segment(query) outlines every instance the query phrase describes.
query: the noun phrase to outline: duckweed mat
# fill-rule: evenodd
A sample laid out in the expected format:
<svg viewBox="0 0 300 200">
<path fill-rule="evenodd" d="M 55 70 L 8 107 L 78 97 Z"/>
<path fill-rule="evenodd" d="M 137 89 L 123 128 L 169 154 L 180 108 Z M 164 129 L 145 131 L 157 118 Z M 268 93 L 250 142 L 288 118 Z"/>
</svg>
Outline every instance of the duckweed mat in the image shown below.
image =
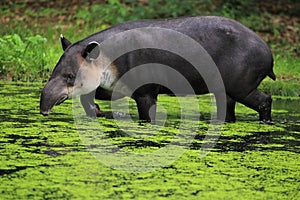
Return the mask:
<svg viewBox="0 0 300 200">
<path fill-rule="evenodd" d="M 224 124 L 214 147 L 210 148 L 207 155 L 201 158 L 200 154 L 209 125 L 211 109 L 210 95 L 198 96 L 201 116 L 199 120 L 189 122 L 191 127 L 197 127 L 193 140 L 185 146 L 185 151 L 172 162 L 159 168 L 146 171 L 132 172 L 111 166 L 94 155 L 100 149 L 96 146 L 87 145 L 82 139 L 82 134 L 85 130 L 84 126 L 79 130 L 74 121 L 72 101 L 68 100 L 62 104 L 54 108 L 52 113 L 46 117 L 39 114 L 39 104 L 40 90 L 44 85 L 36 83 L 24 83 L 0 82 L 0 161 L 0 199 L 290 199 L 300 199 L 300 175 L 299 171 L 300 163 L 299 157 L 300 147 L 300 98 L 291 99 L 278 97 L 274 98 L 273 111 L 272 115 L 276 124 L 272 126 L 259 124 L 257 113 L 238 103 L 236 110 L 237 116 L 237 122 L 233 124 Z M 152 125 L 135 122 L 128 122 L 123 119 L 116 120 L 109 117 L 104 117 L 96 119 L 104 137 L 110 142 L 106 149 L 113 153 L 116 146 L 118 151 L 128 152 L 132 154 L 150 154 L 158 151 L 171 143 L 178 134 L 178 127 L 180 123 L 180 109 L 175 97 L 161 95 L 158 101 L 163 111 L 167 111 L 167 121 Z M 97 101 L 103 111 L 110 113 L 110 102 L 102 101 Z M 137 112 L 134 104 L 131 100 L 130 110 L 133 120 L 137 119 Z M 90 119 L 82 115 L 83 122 Z M 187 103 L 189 97 L 182 97 Z M 172 142 L 180 147 L 181 143 Z M 122 164 L 128 167 L 128 162 Z"/>
</svg>

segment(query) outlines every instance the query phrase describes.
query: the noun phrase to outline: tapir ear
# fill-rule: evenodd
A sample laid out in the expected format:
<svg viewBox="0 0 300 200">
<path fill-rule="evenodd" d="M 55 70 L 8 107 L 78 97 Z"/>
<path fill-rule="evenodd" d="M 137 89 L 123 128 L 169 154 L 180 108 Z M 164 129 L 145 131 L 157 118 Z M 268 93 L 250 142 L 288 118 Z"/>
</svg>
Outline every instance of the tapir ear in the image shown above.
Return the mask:
<svg viewBox="0 0 300 200">
<path fill-rule="evenodd" d="M 100 46 L 98 42 L 94 41 L 93 41 L 89 43 L 85 49 L 84 49 L 82 53 L 82 57 L 86 59 L 86 60 L 90 62 L 90 61 L 94 60 L 99 56 L 100 52 Z"/>
<path fill-rule="evenodd" d="M 61 34 L 60 37 L 63 50 L 65 51 L 72 43 L 68 40 Z"/>
</svg>

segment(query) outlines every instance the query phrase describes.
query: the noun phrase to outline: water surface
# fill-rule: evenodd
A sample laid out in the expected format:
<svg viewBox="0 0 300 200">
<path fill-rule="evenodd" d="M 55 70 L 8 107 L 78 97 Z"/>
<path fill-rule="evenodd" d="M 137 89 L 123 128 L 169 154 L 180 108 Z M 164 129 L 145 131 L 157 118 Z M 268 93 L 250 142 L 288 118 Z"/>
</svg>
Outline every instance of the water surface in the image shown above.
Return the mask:
<svg viewBox="0 0 300 200">
<path fill-rule="evenodd" d="M 32 83 L 22 83 L 0 82 L 0 160 L 0 199 L 72 199 L 76 198 L 89 199 L 190 199 L 299 199 L 300 179 L 299 171 L 300 133 L 300 99 L 275 97 L 273 105 L 273 119 L 277 123 L 273 126 L 261 125 L 257 120 L 258 116 L 256 112 L 239 104 L 237 108 L 237 123 L 224 125 L 220 136 L 215 146 L 207 156 L 202 158 L 198 156 L 208 127 L 208 120 L 210 119 L 211 105 L 209 96 L 200 96 L 200 121 L 190 123 L 199 127 L 192 143 L 188 145 L 188 150 L 171 164 L 157 170 L 144 173 L 130 173 L 120 170 L 113 169 L 97 159 L 88 151 L 90 147 L 84 145 L 74 123 L 72 112 L 72 102 L 68 100 L 60 106 L 56 106 L 53 111 L 48 117 L 44 117 L 39 114 L 39 91 L 43 85 Z M 177 133 L 180 116 L 178 105 L 174 97 L 160 96 L 159 103 L 168 113 L 168 119 L 163 128 L 159 126 L 153 126 L 149 129 L 149 125 L 131 124 L 123 120 L 123 126 L 135 135 L 128 135 L 125 130 L 120 129 L 114 119 L 106 118 L 98 118 L 100 126 L 109 140 L 120 149 L 133 153 L 149 153 L 157 151 L 172 141 Z M 98 102 L 105 113 L 110 111 L 109 102 Z M 137 118 L 135 106 L 132 102 L 132 112 L 133 118 Z"/>
</svg>

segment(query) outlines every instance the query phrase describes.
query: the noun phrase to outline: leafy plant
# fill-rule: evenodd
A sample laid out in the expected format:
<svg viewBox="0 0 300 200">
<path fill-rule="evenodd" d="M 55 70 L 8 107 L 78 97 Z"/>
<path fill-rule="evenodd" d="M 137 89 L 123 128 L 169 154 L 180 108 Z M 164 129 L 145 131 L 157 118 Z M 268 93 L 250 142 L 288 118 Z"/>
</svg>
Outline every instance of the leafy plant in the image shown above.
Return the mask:
<svg viewBox="0 0 300 200">
<path fill-rule="evenodd" d="M 297 1 L 291 0 L 271 5 L 255 0 L 224 0 L 220 1 L 214 0 L 190 0 L 186 1 L 178 0 L 169 1 L 155 0 L 95 0 L 91 2 L 67 2 L 58 1 L 50 3 L 45 2 L 32 4 L 32 0 L 21 3 L 15 3 L 9 0 L 4 0 L 0 5 L 1 24 L 0 35 L 0 47 L 2 51 L 0 58 L 0 79 L 9 80 L 36 80 L 47 79 L 50 75 L 51 71 L 62 52 L 60 47 L 59 36 L 62 32 L 69 39 L 74 42 L 96 32 L 123 21 L 141 19 L 157 19 L 204 14 L 224 16 L 233 18 L 257 32 L 271 47 L 276 62 L 275 71 L 277 78 L 276 82 L 266 80 L 261 87 L 270 93 L 294 95 L 299 94 L 299 79 L 300 75 L 299 68 L 299 33 L 300 28 L 298 15 L 299 9 Z M 293 92 L 288 91 L 289 87 Z"/>
<path fill-rule="evenodd" d="M 11 35 L 7 35 L 0 38 L 0 48 L 4 50 L 0 56 L 0 76 L 5 77 L 9 80 L 28 80 L 43 76 L 45 72 L 49 71 L 51 67 L 51 53 L 47 51 L 46 45 L 47 39 L 39 35 L 26 37 L 23 39 L 17 34 L 13 34 Z M 31 76 L 31 74 L 35 74 L 35 76 Z"/>
<path fill-rule="evenodd" d="M 127 0 L 123 1 L 117 0 L 108 0 L 106 4 L 100 4 L 94 5 L 90 8 L 86 7 L 79 10 L 75 16 L 77 18 L 77 22 L 81 22 L 80 19 L 87 23 L 92 23 L 98 20 L 105 24 L 117 24 L 128 20 L 143 19 L 152 19 L 165 18 L 176 17 L 184 15 L 193 15 L 200 14 L 200 9 L 195 9 L 195 5 L 200 8 L 207 6 L 207 2 L 211 2 L 208 0 L 201 1 L 199 2 L 195 1 L 191 1 L 188 3 L 185 1 L 177 0 L 169 1 L 153 0 L 149 1 Z"/>
</svg>

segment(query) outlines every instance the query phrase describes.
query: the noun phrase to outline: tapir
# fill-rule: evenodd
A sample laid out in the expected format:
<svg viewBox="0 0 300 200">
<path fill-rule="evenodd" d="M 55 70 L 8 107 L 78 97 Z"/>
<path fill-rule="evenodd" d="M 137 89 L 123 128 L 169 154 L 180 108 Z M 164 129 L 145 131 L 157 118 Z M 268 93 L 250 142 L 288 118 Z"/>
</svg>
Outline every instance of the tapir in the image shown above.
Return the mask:
<svg viewBox="0 0 300 200">
<path fill-rule="evenodd" d="M 260 122 L 267 124 L 273 124 L 271 116 L 271 109 L 272 99 L 270 95 L 261 92 L 257 89 L 262 80 L 268 76 L 275 81 L 276 77 L 273 71 L 273 57 L 270 49 L 264 40 L 251 30 L 235 20 L 216 16 L 194 16 L 160 20 L 140 20 L 125 22 L 91 35 L 73 44 L 62 35 L 61 41 L 64 52 L 54 69 L 52 75 L 41 92 L 40 107 L 41 114 L 48 115 L 53 107 L 72 97 L 79 96 L 83 107 L 88 116 L 101 116 L 100 107 L 94 103 L 94 99 L 104 100 L 113 100 L 127 96 L 125 92 L 117 91 L 112 99 L 114 84 L 127 72 L 137 66 L 148 63 L 161 63 L 169 66 L 184 74 L 184 76 L 191 84 L 195 94 L 210 93 L 201 74 L 197 74 L 189 62 L 171 52 L 158 49 L 142 49 L 126 53 L 115 60 L 111 60 L 111 64 L 106 68 L 106 76 L 108 72 L 110 84 L 109 88 L 100 84 L 105 78 L 103 74 L 95 72 L 101 68 L 101 62 L 97 61 L 102 51 L 100 47 L 103 42 L 114 35 L 133 29 L 151 27 L 173 30 L 186 35 L 202 46 L 210 56 L 220 72 L 226 92 L 226 122 L 235 122 L 235 103 L 239 102 L 258 112 Z M 137 105 L 140 120 L 151 121 L 155 119 L 155 112 L 150 111 L 157 102 L 158 94 L 173 94 L 169 89 L 158 84 L 147 84 L 137 89 L 130 97 L 134 99 Z M 144 37 L 145 33 L 140 37 L 151 42 L 151 36 Z M 130 88 L 130 83 L 123 82 L 125 88 Z M 164 79 L 169 80 L 168 74 L 164 74 Z M 172 84 L 180 84 L 174 80 Z M 140 74 L 146 76 L 142 70 Z M 218 113 L 220 108 L 216 108 Z"/>
</svg>

